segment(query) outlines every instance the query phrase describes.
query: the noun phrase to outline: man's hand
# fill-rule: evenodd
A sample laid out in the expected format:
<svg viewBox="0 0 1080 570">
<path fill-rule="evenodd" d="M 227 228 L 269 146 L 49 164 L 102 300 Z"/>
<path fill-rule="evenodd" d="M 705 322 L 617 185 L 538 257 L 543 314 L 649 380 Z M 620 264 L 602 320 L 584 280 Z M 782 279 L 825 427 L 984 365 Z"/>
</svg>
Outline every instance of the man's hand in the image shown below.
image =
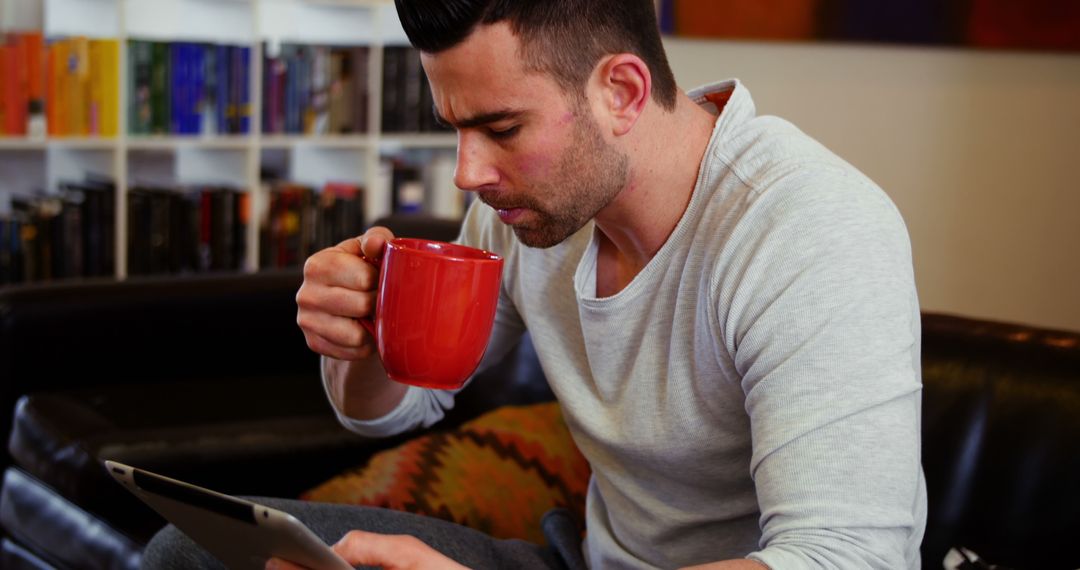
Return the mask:
<svg viewBox="0 0 1080 570">
<path fill-rule="evenodd" d="M 354 530 L 345 535 L 333 548 L 346 562 L 354 566 L 361 565 L 378 566 L 388 570 L 419 570 L 423 569 L 442 570 L 466 570 L 466 568 L 435 550 L 415 537 L 407 535 L 384 535 Z M 275 558 L 267 562 L 265 570 L 305 570 L 292 563 Z"/>
<path fill-rule="evenodd" d="M 736 559 L 699 565 L 684 568 L 681 570 L 770 570 L 768 566 L 754 560 L 746 559 Z"/>
<path fill-rule="evenodd" d="M 373 260 L 381 254 L 384 244 L 395 236 L 384 227 L 374 227 L 358 238 L 349 239 L 315 254 L 308 258 L 304 266 L 304 281 L 296 296 L 298 308 L 297 322 L 304 334 L 309 348 L 318 353 L 340 360 L 352 361 L 365 359 L 373 354 L 375 348 L 371 336 L 356 319 L 369 318 L 373 315 L 378 281 L 378 269 L 360 257 L 361 253 Z"/>
</svg>

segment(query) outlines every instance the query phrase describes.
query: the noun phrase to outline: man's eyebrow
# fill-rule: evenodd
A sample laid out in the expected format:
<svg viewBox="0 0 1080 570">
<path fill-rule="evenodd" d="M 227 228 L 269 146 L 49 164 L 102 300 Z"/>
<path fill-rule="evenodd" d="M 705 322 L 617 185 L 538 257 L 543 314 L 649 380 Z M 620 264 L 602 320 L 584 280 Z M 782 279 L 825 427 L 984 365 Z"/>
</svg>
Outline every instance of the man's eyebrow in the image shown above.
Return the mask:
<svg viewBox="0 0 1080 570">
<path fill-rule="evenodd" d="M 465 128 L 472 128 L 496 122 L 515 119 L 524 114 L 524 111 L 506 110 L 501 110 L 482 114 L 472 117 L 466 118 L 453 125 L 443 117 L 433 105 L 432 111 L 436 121 L 440 126 L 453 127 L 458 129 Z"/>
</svg>

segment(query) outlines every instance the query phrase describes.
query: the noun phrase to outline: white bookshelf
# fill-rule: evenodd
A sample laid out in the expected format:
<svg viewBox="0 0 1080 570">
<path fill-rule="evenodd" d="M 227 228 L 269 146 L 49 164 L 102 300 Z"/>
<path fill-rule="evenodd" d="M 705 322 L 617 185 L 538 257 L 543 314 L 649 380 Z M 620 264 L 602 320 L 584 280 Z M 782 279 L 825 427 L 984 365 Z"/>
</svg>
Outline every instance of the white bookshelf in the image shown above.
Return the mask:
<svg viewBox="0 0 1080 570">
<path fill-rule="evenodd" d="M 259 175 L 268 152 L 287 163 L 287 180 L 318 187 L 329 181 L 355 182 L 365 187 L 365 224 L 391 212 L 390 180 L 383 160 L 386 156 L 416 152 L 437 155 L 441 180 L 429 182 L 444 189 L 450 187 L 456 136 L 444 133 L 389 134 L 381 132 L 383 46 L 408 45 L 391 0 L 0 0 L 0 31 L 41 28 L 46 38 L 77 36 L 120 39 L 119 135 L 109 138 L 79 137 L 38 139 L 0 137 L 0 214 L 8 211 L 11 196 L 37 191 L 55 192 L 61 180 L 82 178 L 89 173 L 108 176 L 116 181 L 115 240 L 116 277 L 127 277 L 127 196 L 130 188 L 141 183 L 201 184 L 229 184 L 250 193 L 252 217 L 247 229 L 247 249 L 243 266 L 248 272 L 259 269 L 259 217 L 269 198 Z M 149 136 L 128 134 L 127 39 L 204 42 L 250 46 L 252 50 L 250 71 L 251 115 L 249 134 L 216 136 Z M 296 135 L 262 134 L 262 71 L 264 43 L 271 50 L 285 43 L 368 47 L 368 132 L 349 135 Z M 430 208 L 437 215 L 453 215 L 460 210 L 456 191 L 431 201 Z"/>
</svg>

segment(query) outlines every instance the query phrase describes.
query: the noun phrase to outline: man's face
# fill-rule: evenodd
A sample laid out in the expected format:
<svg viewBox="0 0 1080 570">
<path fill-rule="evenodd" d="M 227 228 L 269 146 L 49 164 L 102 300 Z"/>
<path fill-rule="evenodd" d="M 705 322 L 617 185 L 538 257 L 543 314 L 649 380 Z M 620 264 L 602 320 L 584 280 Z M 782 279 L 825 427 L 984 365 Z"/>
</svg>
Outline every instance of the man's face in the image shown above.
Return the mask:
<svg viewBox="0 0 1080 570">
<path fill-rule="evenodd" d="M 479 26 L 464 43 L 444 52 L 422 55 L 440 118 L 458 130 L 458 157 L 455 184 L 464 190 L 477 192 L 478 198 L 496 210 L 501 220 L 512 227 L 520 242 L 532 247 L 551 247 L 571 236 L 613 200 L 626 184 L 628 173 L 627 157 L 605 141 L 585 97 L 565 93 L 549 74 L 526 71 L 518 54 L 519 42 L 506 25 Z"/>
</svg>

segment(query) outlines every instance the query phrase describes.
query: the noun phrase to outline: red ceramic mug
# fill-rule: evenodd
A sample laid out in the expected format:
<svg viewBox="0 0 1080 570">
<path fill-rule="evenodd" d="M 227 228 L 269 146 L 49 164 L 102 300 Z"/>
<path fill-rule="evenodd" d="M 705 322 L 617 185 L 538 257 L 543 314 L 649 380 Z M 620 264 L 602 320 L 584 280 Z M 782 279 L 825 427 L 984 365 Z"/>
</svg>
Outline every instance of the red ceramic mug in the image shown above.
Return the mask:
<svg viewBox="0 0 1080 570">
<path fill-rule="evenodd" d="M 380 269 L 374 319 L 361 319 L 361 323 L 373 335 L 385 370 L 393 381 L 436 389 L 458 389 L 473 374 L 484 355 L 491 332 L 498 300 L 503 264 L 503 259 L 497 254 L 465 246 L 423 239 L 397 238 L 388 241 L 379 261 L 363 258 Z"/>
</svg>

